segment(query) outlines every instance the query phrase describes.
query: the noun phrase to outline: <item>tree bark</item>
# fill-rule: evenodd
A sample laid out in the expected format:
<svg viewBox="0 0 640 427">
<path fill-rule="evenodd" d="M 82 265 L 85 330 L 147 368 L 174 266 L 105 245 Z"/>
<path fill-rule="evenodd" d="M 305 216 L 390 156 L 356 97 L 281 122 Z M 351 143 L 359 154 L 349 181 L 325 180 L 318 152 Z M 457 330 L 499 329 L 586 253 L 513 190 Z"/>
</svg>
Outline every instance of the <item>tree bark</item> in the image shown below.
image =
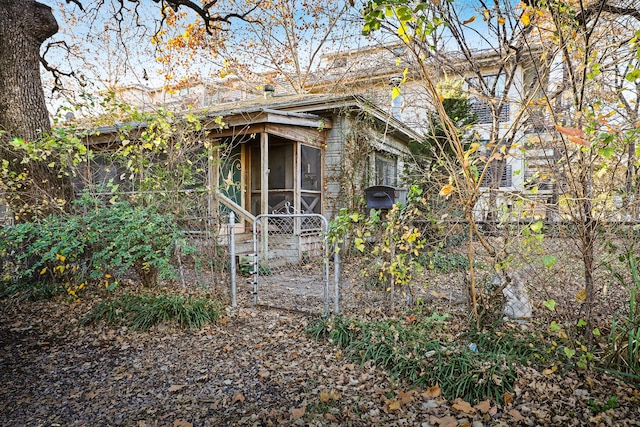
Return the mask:
<svg viewBox="0 0 640 427">
<path fill-rule="evenodd" d="M 60 165 L 57 159 L 50 158 L 45 161 L 22 162 L 23 155 L 20 150 L 11 150 L 7 143 L 8 138 L 19 138 L 28 143 L 37 140 L 50 131 L 51 127 L 40 76 L 40 49 L 44 41 L 54 35 L 58 30 L 58 25 L 50 7 L 33 0 L 0 0 L 0 130 L 6 134 L 0 140 L 0 159 L 8 161 L 9 165 L 2 175 L 2 186 L 9 206 L 18 219 L 45 215 L 58 209 L 73 197 L 73 190 L 69 176 L 61 176 L 58 169 Z M 15 176 L 25 173 L 27 177 L 17 187 Z M 54 161 L 54 167 L 46 166 Z"/>
</svg>

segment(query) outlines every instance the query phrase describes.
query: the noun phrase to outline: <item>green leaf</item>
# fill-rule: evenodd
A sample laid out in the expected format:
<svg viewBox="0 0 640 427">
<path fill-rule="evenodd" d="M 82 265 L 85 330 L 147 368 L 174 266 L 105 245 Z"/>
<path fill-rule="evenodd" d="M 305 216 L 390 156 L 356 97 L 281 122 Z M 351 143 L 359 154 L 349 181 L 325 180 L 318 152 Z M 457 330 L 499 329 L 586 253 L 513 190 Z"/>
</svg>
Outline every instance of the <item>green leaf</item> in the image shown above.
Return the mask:
<svg viewBox="0 0 640 427">
<path fill-rule="evenodd" d="M 635 80 L 640 79 L 640 69 L 636 69 L 631 71 L 625 76 L 626 80 L 633 83 Z"/>
<path fill-rule="evenodd" d="M 579 327 L 582 327 L 587 325 L 587 322 L 583 319 L 579 319 L 577 323 L 578 328 Z"/>
<path fill-rule="evenodd" d="M 553 255 L 545 255 L 543 258 L 543 263 L 546 268 L 551 268 L 556 262 L 556 257 Z"/>
<path fill-rule="evenodd" d="M 532 231 L 539 234 L 543 227 L 543 225 L 542 221 L 537 221 L 529 226 Z"/>
<path fill-rule="evenodd" d="M 555 300 L 551 299 L 550 300 L 544 301 L 543 304 L 545 307 L 551 311 L 554 311 L 555 309 L 556 304 Z"/>
<path fill-rule="evenodd" d="M 594 336 L 598 336 L 597 337 L 601 336 L 601 333 L 599 329 L 598 328 L 594 328 L 592 332 Z"/>
<path fill-rule="evenodd" d="M 561 329 L 559 325 L 558 325 L 556 321 L 552 321 L 550 325 L 550 331 L 552 332 L 556 332 Z"/>
<path fill-rule="evenodd" d="M 606 148 L 602 148 L 598 149 L 598 154 L 602 156 L 607 159 L 610 159 L 613 155 L 615 153 L 615 149 L 612 147 L 604 147 Z"/>
<path fill-rule="evenodd" d="M 564 347 L 564 354 L 568 357 L 566 358 L 570 359 L 575 355 L 576 351 L 573 349 L 567 348 L 569 347 Z"/>
</svg>

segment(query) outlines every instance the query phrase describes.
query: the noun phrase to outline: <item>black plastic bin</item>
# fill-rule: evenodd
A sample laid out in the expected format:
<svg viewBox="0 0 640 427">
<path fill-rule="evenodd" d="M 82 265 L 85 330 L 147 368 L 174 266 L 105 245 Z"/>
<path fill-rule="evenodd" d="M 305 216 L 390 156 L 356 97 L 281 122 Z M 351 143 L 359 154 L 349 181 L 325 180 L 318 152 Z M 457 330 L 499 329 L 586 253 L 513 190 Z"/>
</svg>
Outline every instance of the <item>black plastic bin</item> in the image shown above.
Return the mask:
<svg viewBox="0 0 640 427">
<path fill-rule="evenodd" d="M 391 186 L 378 185 L 376 186 L 372 186 L 365 189 L 365 196 L 367 208 L 372 209 L 391 209 L 395 203 L 400 202 L 405 205 L 406 201 L 407 189 L 396 188 Z"/>
</svg>

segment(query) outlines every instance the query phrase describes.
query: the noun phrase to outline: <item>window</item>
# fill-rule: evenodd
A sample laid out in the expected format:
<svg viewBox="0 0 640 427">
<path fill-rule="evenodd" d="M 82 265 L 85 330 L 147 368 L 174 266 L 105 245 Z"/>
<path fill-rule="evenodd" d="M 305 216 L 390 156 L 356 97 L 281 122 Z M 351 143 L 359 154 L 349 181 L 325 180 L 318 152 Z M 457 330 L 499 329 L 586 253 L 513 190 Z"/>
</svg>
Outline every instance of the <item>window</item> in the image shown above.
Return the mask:
<svg viewBox="0 0 640 427">
<path fill-rule="evenodd" d="M 300 165 L 301 201 L 300 211 L 303 213 L 321 213 L 322 206 L 321 201 L 321 182 L 322 160 L 322 153 L 320 149 L 304 145 L 300 145 Z"/>
<path fill-rule="evenodd" d="M 491 110 L 487 101 L 482 100 L 478 99 L 473 99 L 471 105 L 470 113 L 477 115 L 477 124 L 491 124 L 493 121 Z M 509 103 L 504 103 L 499 113 L 498 122 L 506 122 L 509 120 L 510 108 Z"/>
<path fill-rule="evenodd" d="M 497 98 L 502 96 L 505 88 L 506 80 L 506 76 L 503 74 L 494 74 L 492 75 L 487 75 L 482 77 L 483 82 L 485 83 L 481 84 L 479 78 L 475 77 L 467 80 L 470 87 L 476 91 L 483 94 Z"/>
<path fill-rule="evenodd" d="M 404 106 L 404 99 L 402 95 L 403 94 L 399 94 L 394 98 L 392 98 L 391 112 L 393 117 L 399 120 L 402 120 L 402 113 L 401 115 L 403 104 Z"/>
<path fill-rule="evenodd" d="M 331 68 L 339 68 L 346 67 L 347 65 L 347 58 L 345 57 L 338 57 L 340 58 L 336 58 L 331 66 Z"/>
<path fill-rule="evenodd" d="M 388 157 L 377 152 L 375 155 L 375 175 L 373 185 L 378 185 L 397 186 L 397 162 L 395 158 Z"/>
<path fill-rule="evenodd" d="M 489 102 L 497 102 L 502 96 L 505 90 L 506 78 L 504 74 L 495 74 L 482 77 L 482 84 L 478 78 L 469 78 L 467 82 L 472 91 L 482 94 L 489 99 L 482 99 L 479 97 L 471 97 L 471 113 L 477 114 L 478 124 L 491 124 L 493 120 L 490 107 Z M 510 113 L 510 107 L 508 102 L 504 102 L 500 110 L 498 120 L 500 122 L 508 122 Z"/>
<path fill-rule="evenodd" d="M 502 187 L 512 187 L 512 165 L 505 165 L 504 167 L 499 186 Z M 488 169 L 480 186 L 483 187 L 487 187 L 487 188 L 491 186 L 491 176 L 494 170 L 500 166 L 496 165 L 491 165 Z"/>
</svg>

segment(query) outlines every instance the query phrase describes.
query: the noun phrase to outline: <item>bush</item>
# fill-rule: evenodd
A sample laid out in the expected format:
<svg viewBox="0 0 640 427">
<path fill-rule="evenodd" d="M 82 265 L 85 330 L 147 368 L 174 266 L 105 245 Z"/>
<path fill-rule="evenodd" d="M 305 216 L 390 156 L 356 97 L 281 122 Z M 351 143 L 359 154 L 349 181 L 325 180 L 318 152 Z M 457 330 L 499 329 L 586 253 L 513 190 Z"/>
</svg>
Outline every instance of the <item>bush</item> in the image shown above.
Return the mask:
<svg viewBox="0 0 640 427">
<path fill-rule="evenodd" d="M 145 287 L 156 283 L 158 277 L 174 277 L 174 272 L 171 263 L 171 257 L 175 240 L 181 238 L 182 234 L 171 218 L 150 208 L 134 206 L 126 202 L 118 202 L 108 205 L 85 195 L 75 206 L 81 213 L 53 215 L 39 221 L 19 224 L 0 230 L 0 258 L 2 262 L 0 281 L 7 284 L 51 283 L 63 285 L 71 296 L 77 297 L 77 292 L 91 284 L 98 284 L 112 290 L 127 271 L 131 269 L 136 272 Z"/>
</svg>

